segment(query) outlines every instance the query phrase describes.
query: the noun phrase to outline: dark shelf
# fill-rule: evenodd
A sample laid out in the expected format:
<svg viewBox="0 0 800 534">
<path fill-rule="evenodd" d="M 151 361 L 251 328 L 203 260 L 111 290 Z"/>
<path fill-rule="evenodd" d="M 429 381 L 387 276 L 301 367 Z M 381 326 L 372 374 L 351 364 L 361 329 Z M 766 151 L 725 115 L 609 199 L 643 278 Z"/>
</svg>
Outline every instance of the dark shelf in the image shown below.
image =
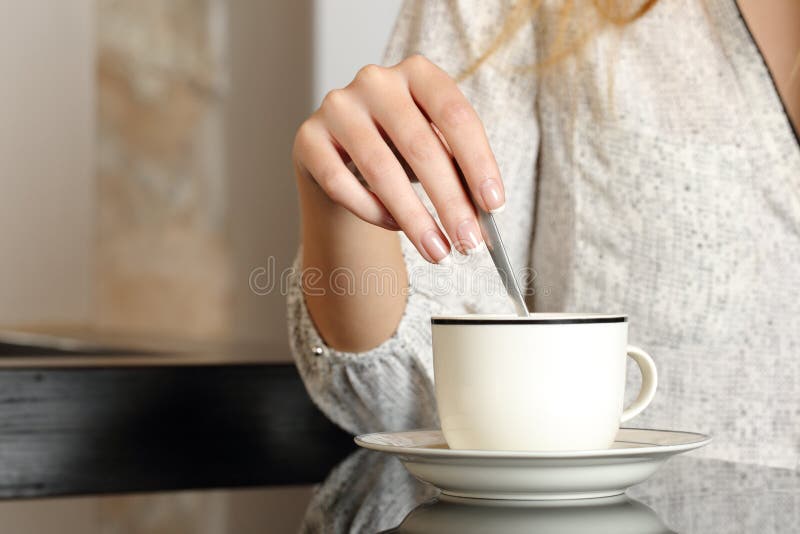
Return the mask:
<svg viewBox="0 0 800 534">
<path fill-rule="evenodd" d="M 203 488 L 318 483 L 333 466 L 354 449 L 352 437 L 327 420 L 310 401 L 293 364 L 238 364 L 172 363 L 166 356 L 160 364 L 124 365 L 18 365 L 0 369 L 0 498 L 137 492 Z"/>
</svg>

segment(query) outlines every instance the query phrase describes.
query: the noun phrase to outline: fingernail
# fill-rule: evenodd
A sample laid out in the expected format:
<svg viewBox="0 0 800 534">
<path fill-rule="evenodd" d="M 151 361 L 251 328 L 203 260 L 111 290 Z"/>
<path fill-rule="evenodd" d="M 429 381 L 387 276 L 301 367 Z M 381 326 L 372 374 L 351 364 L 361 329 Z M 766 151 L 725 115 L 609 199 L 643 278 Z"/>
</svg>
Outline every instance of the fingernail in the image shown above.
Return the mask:
<svg viewBox="0 0 800 534">
<path fill-rule="evenodd" d="M 476 249 L 480 243 L 478 236 L 478 229 L 475 221 L 471 219 L 468 219 L 461 222 L 457 227 L 456 232 L 458 240 L 455 247 L 463 254 L 469 254 L 471 251 Z"/>
<path fill-rule="evenodd" d="M 493 213 L 503 208 L 505 204 L 505 200 L 500 188 L 496 180 L 490 178 L 484 181 L 484 182 L 480 187 L 480 191 L 485 205 L 488 210 Z"/>
<path fill-rule="evenodd" d="M 488 252 L 487 246 L 486 246 L 485 242 L 481 242 L 479 246 L 473 249 L 469 249 L 466 251 L 468 256 L 472 256 L 483 252 L 486 251 Z"/>
<path fill-rule="evenodd" d="M 422 246 L 428 255 L 435 263 L 439 263 L 450 255 L 450 251 L 449 247 L 435 230 L 427 230 L 422 236 L 421 240 Z"/>
</svg>

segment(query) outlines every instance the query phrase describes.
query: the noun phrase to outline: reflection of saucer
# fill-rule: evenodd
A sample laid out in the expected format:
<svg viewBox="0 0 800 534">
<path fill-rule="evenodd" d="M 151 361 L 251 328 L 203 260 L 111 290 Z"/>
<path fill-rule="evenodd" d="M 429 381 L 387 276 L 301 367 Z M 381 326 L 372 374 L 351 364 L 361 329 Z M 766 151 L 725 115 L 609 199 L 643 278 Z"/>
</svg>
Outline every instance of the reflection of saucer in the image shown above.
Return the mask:
<svg viewBox="0 0 800 534">
<path fill-rule="evenodd" d="M 409 513 L 398 528 L 387 532 L 401 533 L 490 533 L 503 534 L 538 532 L 552 534 L 564 533 L 575 534 L 601 534 L 605 533 L 622 534 L 675 534 L 660 519 L 653 510 L 641 503 L 624 496 L 605 497 L 605 498 L 564 501 L 499 501 L 470 499 L 446 498 L 421 505 Z"/>
<path fill-rule="evenodd" d="M 621 494 L 628 488 L 647 479 L 671 456 L 703 446 L 711 442 L 709 437 L 698 433 L 621 428 L 611 449 L 588 451 L 532 452 L 512 451 L 450 450 L 440 431 L 422 430 L 405 432 L 369 434 L 356 437 L 356 444 L 366 448 L 397 455 L 414 476 L 439 488 L 446 495 L 472 498 L 534 500 L 571 499 L 603 497 Z"/>
</svg>

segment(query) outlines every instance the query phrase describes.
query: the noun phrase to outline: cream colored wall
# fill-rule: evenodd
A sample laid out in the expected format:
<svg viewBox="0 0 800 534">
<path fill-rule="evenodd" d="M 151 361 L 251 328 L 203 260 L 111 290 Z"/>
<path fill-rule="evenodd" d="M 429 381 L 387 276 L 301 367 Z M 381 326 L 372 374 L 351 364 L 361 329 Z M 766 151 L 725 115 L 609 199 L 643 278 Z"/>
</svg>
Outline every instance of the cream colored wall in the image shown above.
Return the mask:
<svg viewBox="0 0 800 534">
<path fill-rule="evenodd" d="M 298 218 L 290 158 L 294 131 L 311 109 L 312 25 L 311 1 L 265 2 L 254 0 L 164 3 L 160 0 L 98 1 L 98 36 L 99 135 L 97 277 L 95 315 L 102 328 L 204 338 L 227 337 L 263 343 L 274 348 L 264 353 L 264 359 L 289 361 L 285 315 L 285 296 L 279 289 L 260 295 L 250 289 L 251 272 L 272 265 L 279 271 L 290 266 L 297 246 Z"/>
<path fill-rule="evenodd" d="M 5 112 L 0 121 L 0 245 L 0 325 L 81 323 L 114 331 L 206 339 L 232 336 L 276 346 L 264 358 L 288 361 L 284 296 L 278 291 L 258 296 L 250 290 L 249 274 L 273 256 L 279 269 L 288 266 L 295 253 L 298 233 L 296 202 L 289 155 L 295 128 L 310 111 L 312 1 L 278 2 L 210 0 L 206 2 L 146 0 L 57 2 L 49 0 L 13 3 L 11 16 L 0 17 L 0 70 L 15 80 L 0 86 Z"/>
<path fill-rule="evenodd" d="M 265 2 L 258 0 L 242 0 L 228 3 L 229 39 L 228 44 L 230 85 L 225 108 L 225 151 L 228 209 L 228 232 L 233 262 L 232 286 L 233 306 L 232 330 L 239 337 L 262 340 L 276 346 L 273 359 L 290 359 L 286 338 L 285 297 L 277 290 L 261 296 L 250 290 L 249 279 L 254 269 L 267 267 L 268 256 L 274 257 L 277 270 L 289 267 L 296 251 L 298 232 L 298 213 L 290 155 L 295 129 L 309 112 L 311 99 L 311 70 L 312 16 L 310 0 L 287 2 Z"/>
<path fill-rule="evenodd" d="M 96 170 L 97 212 L 93 312 L 94 324 L 103 329 L 137 334 L 206 339 L 229 336 L 231 329 L 231 254 L 226 237 L 225 150 L 223 109 L 228 101 L 226 1 L 222 0 L 96 0 L 97 165 Z"/>
<path fill-rule="evenodd" d="M 212 0 L 165 3 L 161 0 L 128 0 L 111 4 L 106 0 L 27 0 L 7 3 L 0 21 L 0 103 L 0 324 L 68 322 L 199 337 L 233 336 L 275 345 L 263 358 L 288 361 L 284 297 L 279 291 L 261 297 L 249 289 L 249 274 L 275 256 L 278 269 L 288 266 L 296 251 L 298 217 L 289 154 L 294 132 L 326 85 L 350 76 L 362 62 L 379 61 L 385 36 L 358 41 L 357 49 L 371 51 L 314 76 L 312 29 L 315 23 L 312 1 Z M 263 490 L 0 502 L 1 530 L 18 533 L 128 533 L 233 532 L 237 534 L 295 531 L 311 492 L 309 487 Z M 157 33 L 169 27 L 148 23 L 173 6 L 206 11 L 209 40 L 225 35 L 225 61 L 220 62 L 212 46 L 199 64 L 191 53 L 194 44 Z M 95 14 L 101 9 L 126 9 L 126 5 L 149 10 L 138 23 L 156 32 L 157 43 L 141 43 L 117 12 L 105 12 L 125 31 L 98 39 L 106 53 L 95 67 Z M 361 30 L 358 22 L 336 11 L 325 27 L 332 49 L 348 55 L 353 45 L 342 42 Z M 163 64 L 136 61 L 149 45 L 166 46 L 167 57 L 187 60 L 189 69 L 163 70 Z M 187 22 L 177 10 L 182 29 L 203 27 L 198 18 Z M 390 15 L 384 14 L 380 23 L 388 34 Z M 140 73 L 153 73 L 154 79 L 138 79 Z M 385 8 L 393 13 L 395 0 Z"/>
<path fill-rule="evenodd" d="M 90 313 L 93 223 L 94 157 L 94 116 L 93 13 L 91 0 L 60 2 L 44 0 L 5 2 L 0 20 L 0 100 L 2 104 L 0 114 L 0 324 L 41 322 L 80 323 L 88 320 Z"/>
<path fill-rule="evenodd" d="M 327 89 L 345 84 L 361 64 L 379 61 L 400 1 L 351 0 L 335 3 L 307 0 L 288 2 L 237 1 L 83 0 L 73 3 L 36 0 L 14 3 L 12 16 L 0 18 L 0 72 L 19 73 L 18 81 L 0 85 L 2 101 L 15 103 L 0 123 L 0 240 L 5 248 L 0 267 L 0 324 L 80 322 L 113 331 L 205 339 L 231 336 L 276 347 L 265 358 L 288 361 L 284 295 L 276 290 L 263 296 L 250 290 L 252 270 L 273 265 L 279 271 L 290 266 L 297 247 L 298 216 L 289 154 L 295 130 Z"/>
</svg>

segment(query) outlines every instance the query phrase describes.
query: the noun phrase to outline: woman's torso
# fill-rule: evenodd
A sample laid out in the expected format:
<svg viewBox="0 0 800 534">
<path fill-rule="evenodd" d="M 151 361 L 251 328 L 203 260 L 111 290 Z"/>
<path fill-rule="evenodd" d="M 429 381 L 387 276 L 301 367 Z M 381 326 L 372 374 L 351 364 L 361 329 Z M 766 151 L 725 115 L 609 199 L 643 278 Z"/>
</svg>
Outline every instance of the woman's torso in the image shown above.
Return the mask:
<svg viewBox="0 0 800 534">
<path fill-rule="evenodd" d="M 660 369 L 659 391 L 653 404 L 632 422 L 638 426 L 704 431 L 715 435 L 715 444 L 698 454 L 795 468 L 800 452 L 800 287 L 800 149 L 769 74 L 733 0 L 682 2 L 661 1 L 648 14 L 622 30 L 600 33 L 575 56 L 536 76 L 514 67 L 543 59 L 542 43 L 555 26 L 539 18 L 461 85 L 484 122 L 506 184 L 508 209 L 496 217 L 514 264 L 533 268 L 531 305 L 535 311 L 625 312 L 630 316 L 630 341 L 651 352 Z M 492 3 L 417 2 L 402 16 L 387 55 L 389 62 L 418 50 L 454 75 L 481 51 L 479 43 L 490 42 L 504 9 Z M 510 313 L 498 281 L 486 282 L 492 266 L 485 254 L 459 261 L 456 286 L 436 286 L 453 275 L 425 265 L 404 239 L 413 289 L 455 313 Z M 636 371 L 630 373 L 629 394 L 636 391 Z M 422 363 L 430 374 L 429 353 Z"/>
<path fill-rule="evenodd" d="M 800 445 L 800 274 L 800 149 L 767 70 L 733 2 L 663 3 L 622 33 L 600 35 L 579 61 L 563 65 L 558 72 L 541 78 L 537 99 L 540 139 L 531 262 L 536 273 L 534 307 L 538 311 L 620 311 L 630 314 L 630 341 L 652 352 L 662 372 L 658 396 L 647 412 L 635 420 L 636 425 L 707 431 L 718 437 L 710 455 L 795 467 Z"/>
</svg>

